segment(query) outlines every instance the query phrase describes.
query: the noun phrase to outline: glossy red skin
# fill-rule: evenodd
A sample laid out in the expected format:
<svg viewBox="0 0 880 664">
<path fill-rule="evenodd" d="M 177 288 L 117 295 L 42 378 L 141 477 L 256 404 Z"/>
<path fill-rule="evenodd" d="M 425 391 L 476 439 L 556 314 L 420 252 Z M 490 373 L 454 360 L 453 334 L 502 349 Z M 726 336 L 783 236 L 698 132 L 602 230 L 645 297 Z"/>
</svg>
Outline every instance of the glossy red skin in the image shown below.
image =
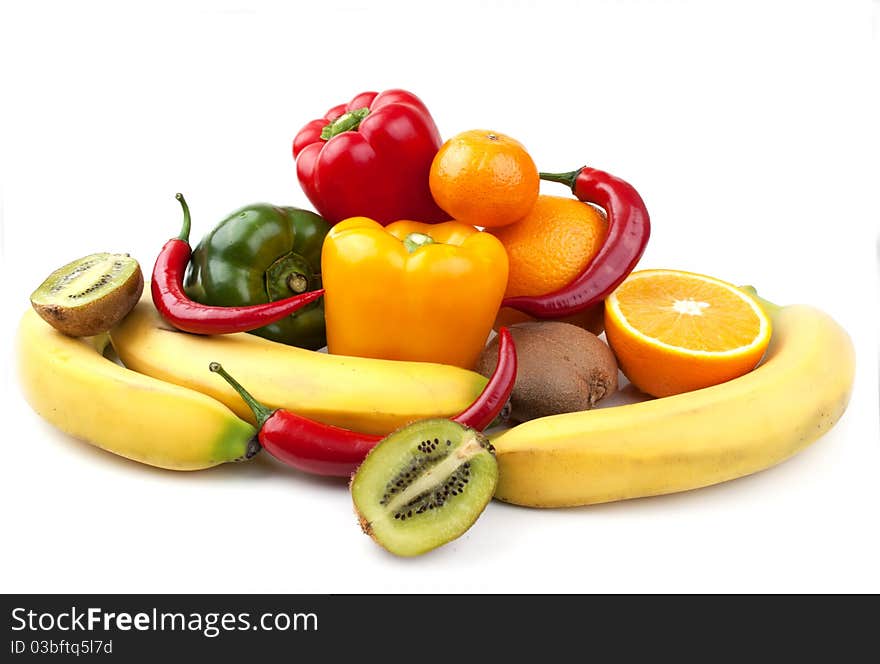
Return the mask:
<svg viewBox="0 0 880 664">
<path fill-rule="evenodd" d="M 452 419 L 459 423 L 477 430 L 482 431 L 492 423 L 499 414 L 510 397 L 513 390 L 517 374 L 517 356 L 514 342 L 511 334 L 506 327 L 501 327 L 498 332 L 499 339 L 498 360 L 496 367 L 483 390 L 470 406 Z"/>
<path fill-rule="evenodd" d="M 189 299 L 183 288 L 183 277 L 191 255 L 191 247 L 187 241 L 174 237 L 164 245 L 154 265 L 151 281 L 151 293 L 154 304 L 163 318 L 177 329 L 198 334 L 226 334 L 253 330 L 281 319 L 322 296 L 323 288 L 269 303 L 242 307 L 225 307 L 204 305 Z"/>
<path fill-rule="evenodd" d="M 260 427 L 258 438 L 263 448 L 273 456 L 288 465 L 312 474 L 348 477 L 354 472 L 372 448 L 381 440 L 382 436 L 360 433 L 334 426 L 324 424 L 282 409 L 273 412 Z M 498 363 L 495 370 L 481 393 L 469 407 L 452 419 L 461 424 L 481 431 L 498 416 L 510 396 L 516 379 L 517 361 L 515 345 L 507 328 L 500 328 L 499 333 Z"/>
<path fill-rule="evenodd" d="M 353 216 L 365 216 L 384 224 L 403 219 L 433 223 L 449 220 L 449 216 L 435 204 L 429 189 L 429 172 L 431 163 L 442 143 L 437 127 L 423 103 L 412 93 L 398 89 L 379 92 L 363 92 L 349 102 L 330 109 L 323 118 L 308 123 L 298 132 L 292 144 L 299 182 L 310 201 L 319 214 L 332 224 Z M 325 141 L 320 135 L 323 128 L 346 112 L 366 107 L 371 111 L 355 130 L 343 132 Z"/>
<path fill-rule="evenodd" d="M 507 298 L 502 302 L 502 307 L 510 307 L 540 319 L 557 318 L 575 314 L 601 302 L 626 278 L 635 267 L 643 253 L 650 236 L 650 222 L 648 213 L 642 198 L 632 186 L 623 180 L 598 169 L 583 167 L 576 174 L 571 184 L 572 191 L 579 200 L 599 205 L 606 211 L 608 222 L 607 236 L 601 248 L 580 274 L 567 285 L 556 291 L 541 296 L 522 296 Z"/>
<path fill-rule="evenodd" d="M 280 408 L 273 413 L 260 428 L 258 436 L 261 446 L 274 457 L 288 465 L 312 474 L 348 477 L 355 471 L 370 450 L 381 440 L 381 436 L 361 433 L 330 425 L 323 424 Z"/>
</svg>

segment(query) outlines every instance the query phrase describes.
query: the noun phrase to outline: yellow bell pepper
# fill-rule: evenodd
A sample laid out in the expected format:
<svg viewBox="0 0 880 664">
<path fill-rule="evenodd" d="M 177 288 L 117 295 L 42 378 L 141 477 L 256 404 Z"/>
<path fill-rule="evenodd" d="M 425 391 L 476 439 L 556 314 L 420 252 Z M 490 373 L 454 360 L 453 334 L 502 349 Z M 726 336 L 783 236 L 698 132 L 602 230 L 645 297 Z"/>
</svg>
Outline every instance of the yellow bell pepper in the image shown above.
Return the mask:
<svg viewBox="0 0 880 664">
<path fill-rule="evenodd" d="M 366 217 L 353 217 L 337 223 L 326 236 L 322 252 L 322 273 L 328 352 L 335 354 L 387 359 L 434 362 L 472 368 L 486 342 L 505 292 L 508 275 L 508 258 L 502 244 L 493 235 L 456 221 L 434 224 L 398 220 L 385 227 Z"/>
</svg>

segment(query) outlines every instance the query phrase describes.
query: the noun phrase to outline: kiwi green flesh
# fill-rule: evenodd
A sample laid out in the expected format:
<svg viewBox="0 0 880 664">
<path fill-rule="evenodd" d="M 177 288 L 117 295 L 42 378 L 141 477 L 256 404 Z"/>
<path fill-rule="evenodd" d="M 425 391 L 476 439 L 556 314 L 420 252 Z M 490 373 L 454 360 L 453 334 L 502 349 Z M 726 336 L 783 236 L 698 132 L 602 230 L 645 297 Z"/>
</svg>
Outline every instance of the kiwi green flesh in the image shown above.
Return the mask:
<svg viewBox="0 0 880 664">
<path fill-rule="evenodd" d="M 106 331 L 128 313 L 140 297 L 144 287 L 143 276 L 138 262 L 127 254 L 96 253 L 71 262 L 51 273 L 31 295 L 31 303 L 39 315 L 60 331 L 73 336 L 92 336 Z"/>
<path fill-rule="evenodd" d="M 411 556 L 422 554 L 457 538 L 469 529 L 492 498 L 498 478 L 498 468 L 490 443 L 481 433 L 446 419 L 430 419 L 414 423 L 391 434 L 375 446 L 352 478 L 351 487 L 352 496 L 362 529 L 382 546 L 396 555 Z"/>
</svg>

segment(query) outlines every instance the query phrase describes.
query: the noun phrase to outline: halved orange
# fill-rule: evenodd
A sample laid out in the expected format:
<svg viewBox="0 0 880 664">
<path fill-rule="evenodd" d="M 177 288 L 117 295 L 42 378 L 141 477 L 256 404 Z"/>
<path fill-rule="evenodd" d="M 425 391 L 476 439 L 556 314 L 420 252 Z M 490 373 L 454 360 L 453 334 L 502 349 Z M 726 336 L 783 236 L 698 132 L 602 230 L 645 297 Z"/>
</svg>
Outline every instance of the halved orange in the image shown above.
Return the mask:
<svg viewBox="0 0 880 664">
<path fill-rule="evenodd" d="M 682 271 L 657 269 L 633 272 L 605 301 L 605 325 L 606 337 L 618 360 L 621 370 L 638 389 L 657 397 L 668 396 L 725 382 L 749 372 L 760 362 L 771 337 L 771 322 L 756 300 L 734 285 L 712 277 Z"/>
</svg>

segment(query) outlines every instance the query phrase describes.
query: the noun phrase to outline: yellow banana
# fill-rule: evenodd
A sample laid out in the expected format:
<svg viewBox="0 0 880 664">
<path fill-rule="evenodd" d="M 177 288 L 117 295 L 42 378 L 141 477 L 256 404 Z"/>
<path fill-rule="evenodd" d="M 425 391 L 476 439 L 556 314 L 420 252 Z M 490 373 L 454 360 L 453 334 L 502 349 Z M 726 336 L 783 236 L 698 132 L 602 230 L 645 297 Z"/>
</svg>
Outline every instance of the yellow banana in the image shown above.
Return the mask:
<svg viewBox="0 0 880 664">
<path fill-rule="evenodd" d="M 795 305 L 779 308 L 766 303 L 775 329 L 764 362 L 752 372 L 729 382 L 700 390 L 646 402 L 532 420 L 497 435 L 492 441 L 500 468 L 496 497 L 506 502 L 535 507 L 574 506 L 682 491 L 725 481 L 767 468 L 793 455 L 827 432 L 840 419 L 849 401 L 855 370 L 854 348 L 848 335 L 828 314 L 807 305 Z"/>
<path fill-rule="evenodd" d="M 200 336 L 177 331 L 163 322 L 147 294 L 121 323 L 111 331 L 112 344 L 125 366 L 141 373 L 194 389 L 220 400 L 242 417 L 253 422 L 253 415 L 232 388 L 207 369 L 211 361 L 219 362 L 252 390 L 254 397 L 271 409 L 284 408 L 318 421 L 367 433 L 386 434 L 414 420 L 432 417 L 448 417 L 464 410 L 483 389 L 487 380 L 477 373 L 454 367 L 431 363 L 392 361 L 333 355 L 296 348 L 244 333 L 214 336 Z"/>
<path fill-rule="evenodd" d="M 125 368 L 102 356 L 102 344 L 64 336 L 29 309 L 20 320 L 17 337 L 17 353 L 19 380 L 26 400 L 37 413 L 62 431 L 124 457 L 162 468 L 177 470 L 196 470 L 253 456 L 259 449 L 255 442 L 255 428 L 237 417 L 221 403 L 195 391 L 148 377 Z"/>
</svg>

